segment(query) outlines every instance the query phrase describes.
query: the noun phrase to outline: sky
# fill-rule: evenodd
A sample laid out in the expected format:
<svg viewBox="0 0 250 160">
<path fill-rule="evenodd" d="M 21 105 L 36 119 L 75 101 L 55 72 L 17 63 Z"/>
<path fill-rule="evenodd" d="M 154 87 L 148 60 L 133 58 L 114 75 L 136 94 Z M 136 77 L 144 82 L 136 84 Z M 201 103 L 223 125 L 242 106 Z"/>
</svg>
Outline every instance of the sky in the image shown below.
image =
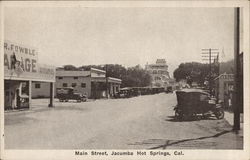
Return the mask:
<svg viewBox="0 0 250 160">
<path fill-rule="evenodd" d="M 233 58 L 234 12 L 233 8 L 152 8 L 104 8 L 70 7 L 7 7 L 4 11 L 4 36 L 6 40 L 20 44 L 34 47 L 38 49 L 38 53 L 39 63 L 43 63 L 56 66 L 56 67 L 68 64 L 77 66 L 95 64 L 120 64 L 126 67 L 134 66 L 138 64 L 144 67 L 146 63 L 155 63 L 156 59 L 161 58 L 165 58 L 169 67 L 170 75 L 172 75 L 173 70 L 177 68 L 180 63 L 196 61 L 197 62 L 202 62 L 201 53 L 203 48 L 214 48 L 220 51 L 224 48 L 224 54 L 220 54 L 221 61 L 229 60 Z"/>
</svg>

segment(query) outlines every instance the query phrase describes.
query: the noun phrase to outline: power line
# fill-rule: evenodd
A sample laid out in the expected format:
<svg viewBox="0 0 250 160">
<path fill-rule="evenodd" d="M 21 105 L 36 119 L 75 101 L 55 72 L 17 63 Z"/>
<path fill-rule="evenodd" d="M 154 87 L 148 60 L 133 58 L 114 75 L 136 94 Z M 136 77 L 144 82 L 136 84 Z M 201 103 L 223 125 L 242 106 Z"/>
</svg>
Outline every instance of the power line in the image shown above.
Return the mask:
<svg viewBox="0 0 250 160">
<path fill-rule="evenodd" d="M 201 60 L 205 61 L 209 61 L 209 91 L 211 96 L 212 92 L 212 59 L 214 62 L 217 58 L 217 61 L 219 56 L 219 52 L 215 52 L 213 51 L 218 51 L 218 49 L 213 49 L 211 48 L 207 49 L 202 49 L 202 51 L 207 51 L 205 52 L 200 53 L 202 54 L 202 57 L 206 57 Z"/>
</svg>

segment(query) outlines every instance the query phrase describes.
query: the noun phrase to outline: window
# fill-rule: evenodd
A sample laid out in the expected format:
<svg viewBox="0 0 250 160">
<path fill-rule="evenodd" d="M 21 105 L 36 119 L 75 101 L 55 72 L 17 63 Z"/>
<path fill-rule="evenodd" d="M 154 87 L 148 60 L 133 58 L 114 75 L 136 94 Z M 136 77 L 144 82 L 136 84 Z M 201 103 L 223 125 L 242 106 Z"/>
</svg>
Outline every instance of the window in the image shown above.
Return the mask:
<svg viewBox="0 0 250 160">
<path fill-rule="evenodd" d="M 41 88 L 41 84 L 39 83 L 35 83 L 35 88 Z"/>
<path fill-rule="evenodd" d="M 67 87 L 68 86 L 67 83 L 63 83 L 63 87 Z"/>
<path fill-rule="evenodd" d="M 159 77 L 155 77 L 155 80 L 161 80 L 161 78 Z"/>
<path fill-rule="evenodd" d="M 81 87 L 83 88 L 86 88 L 86 83 L 81 83 Z"/>
<path fill-rule="evenodd" d="M 74 79 L 78 79 L 78 77 L 74 77 Z"/>
<path fill-rule="evenodd" d="M 71 87 L 72 85 L 72 87 L 76 87 L 76 83 L 72 83 Z"/>
<path fill-rule="evenodd" d="M 58 79 L 63 79 L 63 77 L 58 77 Z"/>
</svg>

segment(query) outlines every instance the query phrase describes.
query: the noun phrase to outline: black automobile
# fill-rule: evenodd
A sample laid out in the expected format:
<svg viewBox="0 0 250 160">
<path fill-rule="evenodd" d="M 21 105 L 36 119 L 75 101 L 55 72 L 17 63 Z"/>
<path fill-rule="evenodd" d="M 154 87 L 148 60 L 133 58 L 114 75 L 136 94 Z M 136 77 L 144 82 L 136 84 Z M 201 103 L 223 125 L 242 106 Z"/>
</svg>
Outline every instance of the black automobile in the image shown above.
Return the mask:
<svg viewBox="0 0 250 160">
<path fill-rule="evenodd" d="M 78 102 L 86 102 L 87 100 L 87 96 L 81 93 L 76 92 L 75 93 L 74 88 L 70 87 L 65 87 L 63 88 L 57 88 L 56 92 L 57 96 L 57 98 L 58 98 L 60 102 L 68 102 L 70 100 L 76 100 Z"/>
<path fill-rule="evenodd" d="M 165 92 L 168 93 L 173 93 L 173 87 L 171 86 L 169 86 L 167 87 Z"/>
<path fill-rule="evenodd" d="M 129 87 L 125 87 L 127 88 L 121 88 L 119 92 L 115 94 L 115 98 L 129 98 L 133 96 L 133 89 Z"/>
<path fill-rule="evenodd" d="M 177 100 L 177 104 L 174 108 L 175 112 L 175 116 L 176 118 L 181 120 L 188 119 L 192 117 L 196 117 L 198 116 L 204 118 L 208 118 L 212 116 L 214 116 L 218 119 L 223 119 L 224 117 L 224 110 L 221 104 L 217 103 L 216 104 L 216 99 L 210 96 L 209 93 L 202 91 L 204 90 L 194 89 L 182 89 L 184 90 L 176 91 Z"/>
</svg>

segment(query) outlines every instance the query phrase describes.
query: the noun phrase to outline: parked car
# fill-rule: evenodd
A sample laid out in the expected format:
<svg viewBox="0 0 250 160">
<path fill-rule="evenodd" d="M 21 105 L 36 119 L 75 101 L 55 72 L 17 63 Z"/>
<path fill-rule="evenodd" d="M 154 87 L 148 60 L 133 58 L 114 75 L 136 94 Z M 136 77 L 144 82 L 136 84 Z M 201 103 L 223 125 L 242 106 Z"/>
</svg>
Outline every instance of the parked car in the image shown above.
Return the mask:
<svg viewBox="0 0 250 160">
<path fill-rule="evenodd" d="M 75 93 L 74 88 L 70 87 L 65 87 L 61 88 L 57 88 L 56 90 L 57 98 L 58 98 L 60 102 L 65 102 L 63 101 L 68 102 L 70 100 L 76 100 L 78 102 L 86 102 L 87 100 L 87 96 L 81 93 L 76 92 Z"/>
<path fill-rule="evenodd" d="M 199 115 L 204 118 L 206 118 L 210 117 L 214 115 L 217 119 L 223 119 L 224 117 L 224 110 L 221 104 L 216 104 L 216 99 L 211 97 L 210 97 L 209 93 L 202 91 L 204 90 L 194 89 L 183 89 L 185 90 L 176 91 L 177 100 L 177 104 L 174 108 L 175 112 L 175 117 L 180 120 L 198 116 Z"/>
<path fill-rule="evenodd" d="M 173 93 L 173 87 L 171 86 L 169 86 L 167 87 L 165 92 L 168 93 Z"/>
<path fill-rule="evenodd" d="M 115 98 L 129 98 L 133 96 L 133 89 L 128 87 L 124 88 L 121 88 L 119 92 L 117 94 L 116 92 Z"/>
<path fill-rule="evenodd" d="M 151 94 L 157 94 L 163 92 L 164 92 L 164 88 L 162 87 L 152 87 Z"/>
<path fill-rule="evenodd" d="M 140 96 L 141 94 L 141 87 L 132 87 L 132 96 Z"/>
</svg>

